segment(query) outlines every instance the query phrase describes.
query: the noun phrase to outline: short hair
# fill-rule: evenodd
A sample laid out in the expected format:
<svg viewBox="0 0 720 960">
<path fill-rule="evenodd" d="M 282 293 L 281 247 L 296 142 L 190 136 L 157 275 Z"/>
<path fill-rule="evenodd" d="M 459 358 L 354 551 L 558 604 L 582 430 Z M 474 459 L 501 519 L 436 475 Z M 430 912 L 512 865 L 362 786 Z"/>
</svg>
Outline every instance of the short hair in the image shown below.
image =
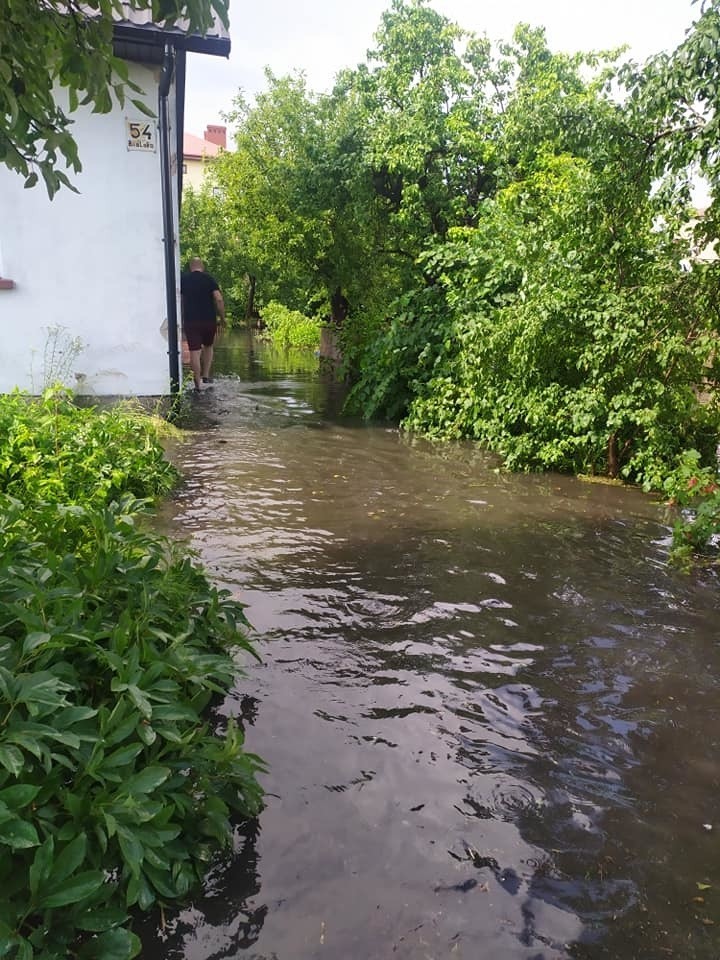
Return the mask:
<svg viewBox="0 0 720 960">
<path fill-rule="evenodd" d="M 193 257 L 190 261 L 189 266 L 190 270 L 204 270 L 204 264 L 202 260 L 198 257 Z"/>
</svg>

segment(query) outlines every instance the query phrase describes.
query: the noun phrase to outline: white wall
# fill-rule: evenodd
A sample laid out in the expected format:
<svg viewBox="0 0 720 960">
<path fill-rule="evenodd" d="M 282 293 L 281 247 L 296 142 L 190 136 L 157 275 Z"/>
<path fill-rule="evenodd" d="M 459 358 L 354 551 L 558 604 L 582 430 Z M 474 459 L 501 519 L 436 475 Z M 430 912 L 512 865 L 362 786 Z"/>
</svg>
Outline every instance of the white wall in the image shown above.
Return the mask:
<svg viewBox="0 0 720 960">
<path fill-rule="evenodd" d="M 157 152 L 128 151 L 125 119 L 144 119 L 130 103 L 104 116 L 79 109 L 73 128 L 84 170 L 71 178 L 81 195 L 62 189 L 50 202 L 42 183 L 25 191 L 22 178 L 0 164 L 0 225 L 1 275 L 15 281 L 15 290 L 0 290 L 0 393 L 17 386 L 38 393 L 63 365 L 68 366 L 66 381 L 83 393 L 98 395 L 155 395 L 168 393 L 169 384 L 159 137 L 155 120 Z M 159 70 L 130 63 L 130 76 L 146 91 L 146 103 L 156 112 Z M 56 370 L 48 370 L 44 356 L 52 346 L 61 347 L 76 337 L 83 341 L 80 353 L 55 359 Z M 174 123 L 174 88 L 169 100 Z M 61 327 L 60 336 L 52 336 L 53 327 Z"/>
<path fill-rule="evenodd" d="M 183 186 L 191 186 L 195 192 L 199 192 L 202 188 L 207 170 L 209 161 L 201 159 L 190 159 L 186 157 L 184 161 L 186 169 L 183 175 Z"/>
</svg>

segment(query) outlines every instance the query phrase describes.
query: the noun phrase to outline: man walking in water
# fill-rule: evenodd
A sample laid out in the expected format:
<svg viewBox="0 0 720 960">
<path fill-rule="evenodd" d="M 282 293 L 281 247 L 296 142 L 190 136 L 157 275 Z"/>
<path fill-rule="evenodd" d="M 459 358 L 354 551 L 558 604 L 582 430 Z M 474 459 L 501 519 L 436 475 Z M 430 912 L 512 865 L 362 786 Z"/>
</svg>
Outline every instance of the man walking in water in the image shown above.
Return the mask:
<svg viewBox="0 0 720 960">
<path fill-rule="evenodd" d="M 196 390 L 201 392 L 212 382 L 210 374 L 213 360 L 214 344 L 219 325 L 224 327 L 225 319 L 225 311 L 223 298 L 216 281 L 210 274 L 206 273 L 201 259 L 194 257 L 189 264 L 189 272 L 182 274 L 181 285 L 183 325 L 188 344 L 191 368 Z"/>
</svg>

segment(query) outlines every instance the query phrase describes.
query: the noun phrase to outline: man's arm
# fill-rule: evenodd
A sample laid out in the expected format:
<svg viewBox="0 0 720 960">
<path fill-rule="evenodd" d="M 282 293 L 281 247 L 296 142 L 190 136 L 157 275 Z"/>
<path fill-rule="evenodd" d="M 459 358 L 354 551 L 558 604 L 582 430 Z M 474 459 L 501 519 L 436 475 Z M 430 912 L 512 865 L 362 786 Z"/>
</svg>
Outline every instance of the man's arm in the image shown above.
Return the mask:
<svg viewBox="0 0 720 960">
<path fill-rule="evenodd" d="M 221 324 L 225 324 L 225 310 L 224 301 L 220 290 L 214 290 L 213 295 L 216 313 Z"/>
</svg>

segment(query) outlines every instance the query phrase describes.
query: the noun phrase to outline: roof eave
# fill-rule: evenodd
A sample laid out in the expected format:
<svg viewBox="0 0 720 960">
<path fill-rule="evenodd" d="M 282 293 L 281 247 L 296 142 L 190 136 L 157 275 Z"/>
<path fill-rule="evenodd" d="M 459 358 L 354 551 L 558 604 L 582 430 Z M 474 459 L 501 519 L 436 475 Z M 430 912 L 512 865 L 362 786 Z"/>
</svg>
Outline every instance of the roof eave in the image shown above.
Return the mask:
<svg viewBox="0 0 720 960">
<path fill-rule="evenodd" d="M 231 42 L 229 37 L 212 36 L 204 36 L 197 34 L 187 34 L 175 29 L 164 29 L 160 27 L 139 26 L 134 24 L 126 23 L 116 23 L 113 29 L 114 37 L 116 41 L 137 45 L 138 49 L 147 48 L 162 48 L 167 42 L 182 50 L 217 56 L 228 57 L 231 49 Z"/>
</svg>

